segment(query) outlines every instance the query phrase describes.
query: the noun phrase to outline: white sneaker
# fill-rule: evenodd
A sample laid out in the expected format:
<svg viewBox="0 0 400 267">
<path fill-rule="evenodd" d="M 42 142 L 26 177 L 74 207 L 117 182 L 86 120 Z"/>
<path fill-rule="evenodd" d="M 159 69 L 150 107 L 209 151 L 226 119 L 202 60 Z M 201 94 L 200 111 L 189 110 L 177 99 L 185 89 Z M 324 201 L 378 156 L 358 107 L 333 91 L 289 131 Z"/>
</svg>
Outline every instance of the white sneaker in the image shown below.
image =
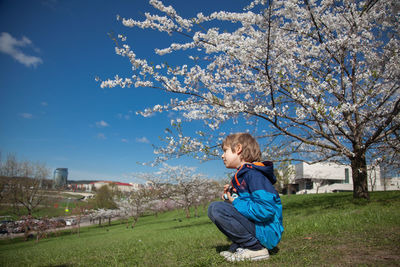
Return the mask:
<svg viewBox="0 0 400 267">
<path fill-rule="evenodd" d="M 225 257 L 228 261 L 233 262 L 246 260 L 255 261 L 267 259 L 269 258 L 269 253 L 267 249 L 265 248 L 255 251 L 247 249 L 238 248 L 236 252 L 231 255 L 232 256 Z"/>
<path fill-rule="evenodd" d="M 226 258 L 230 257 L 231 255 L 232 257 L 233 252 L 229 251 L 223 251 L 219 253 L 220 255 Z"/>
<path fill-rule="evenodd" d="M 232 254 L 236 252 L 237 248 L 239 248 L 239 245 L 238 245 L 234 243 L 233 242 L 230 246 L 229 250 L 220 252 L 219 254 L 224 257 L 226 258 L 232 256 Z"/>
</svg>

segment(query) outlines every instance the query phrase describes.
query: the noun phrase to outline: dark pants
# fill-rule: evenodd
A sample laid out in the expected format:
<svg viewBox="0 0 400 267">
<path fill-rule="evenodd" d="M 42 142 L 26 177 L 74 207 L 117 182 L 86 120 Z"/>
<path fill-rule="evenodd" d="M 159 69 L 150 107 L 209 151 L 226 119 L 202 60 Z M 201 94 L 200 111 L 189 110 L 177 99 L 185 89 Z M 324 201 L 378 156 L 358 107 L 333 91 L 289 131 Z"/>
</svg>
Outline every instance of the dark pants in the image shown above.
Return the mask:
<svg viewBox="0 0 400 267">
<path fill-rule="evenodd" d="M 264 248 L 255 237 L 255 224 L 237 211 L 232 204 L 225 202 L 219 201 L 211 203 L 208 209 L 208 216 L 211 220 L 218 228 L 221 232 L 227 236 L 233 243 L 230 249 L 231 251 L 235 251 L 238 247 L 251 249 L 252 250 L 258 250 Z"/>
</svg>

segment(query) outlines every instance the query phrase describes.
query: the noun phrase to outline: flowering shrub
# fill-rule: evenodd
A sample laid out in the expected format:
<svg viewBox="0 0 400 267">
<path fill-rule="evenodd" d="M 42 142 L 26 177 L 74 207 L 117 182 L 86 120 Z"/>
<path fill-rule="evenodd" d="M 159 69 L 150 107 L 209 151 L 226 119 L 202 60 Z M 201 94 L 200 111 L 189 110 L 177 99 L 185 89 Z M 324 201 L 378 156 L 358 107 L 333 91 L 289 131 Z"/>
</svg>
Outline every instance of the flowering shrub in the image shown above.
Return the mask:
<svg viewBox="0 0 400 267">
<path fill-rule="evenodd" d="M 56 233 L 56 228 L 65 227 L 65 220 L 58 218 L 50 218 L 44 217 L 40 219 L 36 219 L 29 215 L 27 216 L 22 216 L 20 220 L 16 221 L 12 221 L 6 222 L 1 224 L 2 234 L 13 234 L 24 233 L 24 239 L 27 240 L 32 237 L 36 234 L 36 238 L 37 242 L 41 239 L 47 237 L 50 232 Z"/>
</svg>

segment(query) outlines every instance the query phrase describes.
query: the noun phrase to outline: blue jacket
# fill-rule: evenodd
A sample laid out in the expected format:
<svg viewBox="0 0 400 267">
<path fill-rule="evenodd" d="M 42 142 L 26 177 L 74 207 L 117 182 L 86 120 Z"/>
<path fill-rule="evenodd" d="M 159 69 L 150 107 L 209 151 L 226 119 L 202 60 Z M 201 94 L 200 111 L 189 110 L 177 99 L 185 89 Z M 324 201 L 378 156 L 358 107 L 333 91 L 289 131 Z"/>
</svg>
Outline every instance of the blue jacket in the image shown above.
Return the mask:
<svg viewBox="0 0 400 267">
<path fill-rule="evenodd" d="M 237 192 L 238 196 L 232 203 L 239 212 L 247 218 L 255 222 L 256 233 L 256 237 L 264 247 L 271 249 L 277 246 L 281 238 L 284 229 L 282 223 L 282 205 L 279 195 L 273 186 L 276 180 L 273 170 L 273 163 L 267 161 L 262 163 L 258 162 L 251 164 L 243 164 L 232 178 L 232 182 L 233 190 Z"/>
</svg>

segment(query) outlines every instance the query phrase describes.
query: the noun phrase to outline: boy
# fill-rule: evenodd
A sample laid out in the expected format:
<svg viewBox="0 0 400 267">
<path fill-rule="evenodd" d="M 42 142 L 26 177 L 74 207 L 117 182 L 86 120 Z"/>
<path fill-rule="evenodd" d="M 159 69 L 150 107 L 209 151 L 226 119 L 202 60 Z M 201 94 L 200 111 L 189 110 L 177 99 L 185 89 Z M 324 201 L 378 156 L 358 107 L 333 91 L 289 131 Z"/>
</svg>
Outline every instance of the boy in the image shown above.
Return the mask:
<svg viewBox="0 0 400 267">
<path fill-rule="evenodd" d="M 237 133 L 227 136 L 222 145 L 223 151 L 222 158 L 226 168 L 238 169 L 231 181 L 231 185 L 225 185 L 223 198 L 225 202 L 214 202 L 210 204 L 208 211 L 208 216 L 219 229 L 223 233 L 233 242 L 228 251 L 224 251 L 220 253 L 227 260 L 232 262 L 246 260 L 260 260 L 269 258 L 269 250 L 273 249 L 279 243 L 283 231 L 282 220 L 282 207 L 279 195 L 272 185 L 277 181 L 273 172 L 273 166 L 272 162 L 258 162 L 261 158 L 261 153 L 258 142 L 248 133 Z M 228 190 L 232 187 L 232 191 Z"/>
</svg>

